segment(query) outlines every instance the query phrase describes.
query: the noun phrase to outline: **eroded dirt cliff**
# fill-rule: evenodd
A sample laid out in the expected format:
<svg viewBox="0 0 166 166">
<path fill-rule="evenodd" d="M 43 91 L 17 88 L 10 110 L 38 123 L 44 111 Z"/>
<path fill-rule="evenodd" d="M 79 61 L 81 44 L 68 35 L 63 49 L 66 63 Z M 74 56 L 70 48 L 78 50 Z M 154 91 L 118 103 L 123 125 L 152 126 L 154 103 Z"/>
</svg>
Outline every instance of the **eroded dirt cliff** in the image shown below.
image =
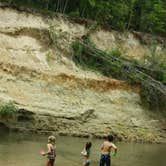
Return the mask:
<svg viewBox="0 0 166 166">
<path fill-rule="evenodd" d="M 53 19 L 26 12 L 22 12 L 8 8 L 0 8 L 0 101 L 6 102 L 13 101 L 20 109 L 19 113 L 14 117 L 5 119 L 1 117 L 1 122 L 13 130 L 37 132 L 54 132 L 67 135 L 84 136 L 93 136 L 102 137 L 112 131 L 121 140 L 160 142 L 164 141 L 166 136 L 165 131 L 165 120 L 161 116 L 144 109 L 141 103 L 139 92 L 139 87 L 129 85 L 125 82 L 105 77 L 98 73 L 82 69 L 74 64 L 72 60 L 72 52 L 70 48 L 71 43 L 75 38 L 80 38 L 86 34 L 88 30 L 85 26 L 70 22 L 69 20 L 59 15 Z M 115 34 L 110 32 L 98 31 L 91 35 L 92 40 L 103 49 L 109 48 L 109 44 L 108 39 L 115 46 L 117 41 L 113 40 Z M 140 53 L 149 50 L 143 46 L 135 38 L 132 42 L 133 35 L 129 34 L 130 42 L 125 43 L 129 49 L 130 55 L 135 55 L 137 49 L 137 56 L 143 55 Z M 56 42 L 57 46 L 53 45 L 50 35 L 50 26 L 56 26 L 55 30 L 57 35 Z"/>
</svg>

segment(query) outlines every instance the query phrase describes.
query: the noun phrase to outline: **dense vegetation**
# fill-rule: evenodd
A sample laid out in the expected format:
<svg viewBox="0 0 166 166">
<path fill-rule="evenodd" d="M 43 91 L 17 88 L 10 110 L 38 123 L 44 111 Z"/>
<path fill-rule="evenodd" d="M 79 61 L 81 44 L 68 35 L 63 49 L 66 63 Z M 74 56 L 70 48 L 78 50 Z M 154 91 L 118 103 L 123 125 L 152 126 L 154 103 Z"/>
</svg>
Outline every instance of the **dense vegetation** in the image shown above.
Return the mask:
<svg viewBox="0 0 166 166">
<path fill-rule="evenodd" d="M 133 30 L 152 33 L 153 34 L 166 35 L 166 0 L 1 0 L 1 1 L 10 3 L 12 5 L 22 6 L 40 9 L 44 10 L 48 10 L 67 14 L 71 16 L 78 17 L 86 18 L 95 20 L 108 28 L 119 30 Z"/>
</svg>

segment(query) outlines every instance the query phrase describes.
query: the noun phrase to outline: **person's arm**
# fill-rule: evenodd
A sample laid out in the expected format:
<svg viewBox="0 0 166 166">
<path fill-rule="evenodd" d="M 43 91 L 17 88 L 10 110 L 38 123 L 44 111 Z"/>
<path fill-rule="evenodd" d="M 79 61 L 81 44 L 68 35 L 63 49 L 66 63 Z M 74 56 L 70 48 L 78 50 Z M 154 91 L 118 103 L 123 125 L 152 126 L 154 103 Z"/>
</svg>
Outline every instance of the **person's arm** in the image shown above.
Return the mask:
<svg viewBox="0 0 166 166">
<path fill-rule="evenodd" d="M 85 147 L 81 153 L 82 156 L 87 156 L 87 150 L 86 152 Z"/>
<path fill-rule="evenodd" d="M 45 153 L 44 151 L 42 155 L 46 155 L 50 153 L 51 151 L 51 147 L 48 143 L 47 146 L 47 151 Z"/>
<path fill-rule="evenodd" d="M 103 150 L 104 146 L 104 142 L 101 146 L 101 150 Z"/>
<path fill-rule="evenodd" d="M 51 145 L 49 144 L 47 144 L 47 149 L 48 147 L 47 154 L 50 153 L 51 153 Z"/>
<path fill-rule="evenodd" d="M 117 146 L 116 145 L 112 143 L 112 147 L 114 150 L 114 154 L 112 155 L 116 156 L 117 152 Z"/>
<path fill-rule="evenodd" d="M 114 155 L 115 157 L 117 153 L 117 145 L 116 147 L 113 143 Z"/>
</svg>

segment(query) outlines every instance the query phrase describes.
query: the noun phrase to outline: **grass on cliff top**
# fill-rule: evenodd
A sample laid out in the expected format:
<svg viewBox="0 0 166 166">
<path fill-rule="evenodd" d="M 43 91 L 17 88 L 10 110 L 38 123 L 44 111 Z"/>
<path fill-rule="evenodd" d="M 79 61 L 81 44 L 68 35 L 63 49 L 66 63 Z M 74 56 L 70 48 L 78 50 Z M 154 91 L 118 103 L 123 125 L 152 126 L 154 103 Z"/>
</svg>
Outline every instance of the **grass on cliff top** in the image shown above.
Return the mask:
<svg viewBox="0 0 166 166">
<path fill-rule="evenodd" d="M 18 112 L 18 108 L 14 105 L 14 103 L 10 101 L 11 102 L 1 103 L 0 104 L 0 115 L 5 116 L 5 115 L 8 116 L 6 115 L 11 115 L 17 112 Z"/>
</svg>

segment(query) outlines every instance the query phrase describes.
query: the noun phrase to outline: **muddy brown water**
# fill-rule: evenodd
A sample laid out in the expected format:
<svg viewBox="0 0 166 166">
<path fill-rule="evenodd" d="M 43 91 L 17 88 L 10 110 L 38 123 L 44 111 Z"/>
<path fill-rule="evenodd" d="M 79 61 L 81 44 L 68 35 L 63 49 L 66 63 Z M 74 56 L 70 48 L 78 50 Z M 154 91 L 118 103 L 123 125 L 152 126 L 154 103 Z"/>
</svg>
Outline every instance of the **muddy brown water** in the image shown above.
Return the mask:
<svg viewBox="0 0 166 166">
<path fill-rule="evenodd" d="M 46 149 L 47 136 L 28 135 L 9 133 L 11 134 L 4 134 L 0 133 L 0 166 L 45 166 L 46 158 L 40 155 L 39 152 L 42 149 Z M 119 149 L 117 157 L 112 157 L 112 166 L 166 166 L 166 144 L 146 144 L 124 143 L 116 143 Z M 84 138 L 75 138 L 71 137 L 57 136 L 57 156 L 55 166 L 82 166 L 82 160 L 80 156 L 80 153 L 82 150 L 85 142 L 91 140 Z M 98 166 L 99 164 L 100 150 L 100 146 L 103 140 L 95 139 L 91 139 L 92 143 L 93 143 L 91 157 L 92 162 L 90 166 Z"/>
</svg>

